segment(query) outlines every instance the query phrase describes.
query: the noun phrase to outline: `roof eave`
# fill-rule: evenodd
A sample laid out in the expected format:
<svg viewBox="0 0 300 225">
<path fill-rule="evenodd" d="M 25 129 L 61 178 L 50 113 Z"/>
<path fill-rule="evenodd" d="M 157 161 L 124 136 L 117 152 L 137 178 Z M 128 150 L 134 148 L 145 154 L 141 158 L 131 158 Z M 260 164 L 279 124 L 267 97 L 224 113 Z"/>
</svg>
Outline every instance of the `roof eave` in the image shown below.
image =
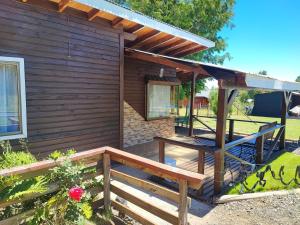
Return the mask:
<svg viewBox="0 0 300 225">
<path fill-rule="evenodd" d="M 152 18 L 133 11 L 120 6 L 110 2 L 103 0 L 76 0 L 76 2 L 84 4 L 89 6 L 103 11 L 123 18 L 145 26 L 179 37 L 198 44 L 203 46 L 207 48 L 211 48 L 215 46 L 214 42 L 207 39 L 186 31 L 167 24 L 159 21 Z"/>
<path fill-rule="evenodd" d="M 252 88 L 259 89 L 277 91 L 299 91 L 300 89 L 300 83 L 287 81 L 282 81 L 274 78 L 253 74 L 245 73 L 243 74 L 239 74 L 239 79 L 236 79 L 234 83 L 229 83 L 228 81 L 224 80 L 220 81 L 219 83 L 220 87 L 225 88 L 233 88 L 250 89 L 254 89 Z"/>
</svg>

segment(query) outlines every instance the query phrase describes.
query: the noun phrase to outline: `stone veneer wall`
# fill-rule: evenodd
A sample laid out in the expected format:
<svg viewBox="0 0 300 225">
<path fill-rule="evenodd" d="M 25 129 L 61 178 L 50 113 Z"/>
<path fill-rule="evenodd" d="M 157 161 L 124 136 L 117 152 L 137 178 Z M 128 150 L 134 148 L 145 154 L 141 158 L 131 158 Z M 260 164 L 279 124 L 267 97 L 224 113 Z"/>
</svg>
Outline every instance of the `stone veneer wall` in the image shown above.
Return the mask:
<svg viewBox="0 0 300 225">
<path fill-rule="evenodd" d="M 169 137 L 174 135 L 175 133 L 174 118 L 171 118 L 155 120 L 147 121 L 126 102 L 124 102 L 124 147 L 127 147 L 152 141 L 154 136 L 162 136 Z"/>
</svg>

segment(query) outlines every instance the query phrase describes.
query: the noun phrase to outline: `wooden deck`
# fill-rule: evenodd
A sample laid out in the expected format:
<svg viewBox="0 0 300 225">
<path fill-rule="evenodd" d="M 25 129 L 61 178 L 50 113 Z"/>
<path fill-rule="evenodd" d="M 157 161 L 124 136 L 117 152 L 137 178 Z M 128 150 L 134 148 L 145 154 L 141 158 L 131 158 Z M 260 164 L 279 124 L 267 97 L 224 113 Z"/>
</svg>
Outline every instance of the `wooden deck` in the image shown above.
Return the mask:
<svg viewBox="0 0 300 225">
<path fill-rule="evenodd" d="M 198 151 L 188 148 L 181 147 L 169 144 L 166 144 L 165 150 L 166 162 L 167 163 L 171 161 L 174 163 L 176 160 L 176 167 L 178 167 L 190 171 L 197 172 L 198 168 Z M 212 154 L 206 153 L 205 160 L 205 170 L 204 174 L 208 177 L 204 185 L 202 197 L 207 199 L 213 195 L 214 163 L 214 159 Z M 126 150 L 130 152 L 144 157 L 153 159 L 154 160 L 158 160 L 159 153 L 158 151 L 159 147 L 157 142 L 154 141 L 149 143 L 138 145 L 131 147 Z M 240 170 L 241 166 L 240 162 L 226 156 L 225 159 L 225 165 L 226 169 L 225 178 L 225 188 L 229 187 L 230 183 L 236 179 Z M 254 161 L 252 157 L 255 150 L 254 148 L 243 146 L 243 148 L 240 146 L 235 146 L 229 150 L 229 153 L 239 157 L 242 149 L 244 153 L 242 155 L 244 160 L 249 162 L 254 163 Z M 199 143 L 205 145 L 210 146 L 214 145 L 214 141 L 206 139 L 198 138 Z M 164 185 L 171 186 L 173 185 L 175 189 L 177 186 L 169 182 L 165 182 Z M 197 191 L 190 191 L 190 195 L 195 196 L 197 195 Z"/>
</svg>

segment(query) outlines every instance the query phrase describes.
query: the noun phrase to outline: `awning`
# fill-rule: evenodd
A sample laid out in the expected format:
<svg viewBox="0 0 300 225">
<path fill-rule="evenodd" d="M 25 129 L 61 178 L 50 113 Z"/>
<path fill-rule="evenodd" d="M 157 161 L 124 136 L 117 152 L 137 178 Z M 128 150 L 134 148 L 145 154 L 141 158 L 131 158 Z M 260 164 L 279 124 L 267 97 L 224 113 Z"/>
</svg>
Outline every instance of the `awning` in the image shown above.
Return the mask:
<svg viewBox="0 0 300 225">
<path fill-rule="evenodd" d="M 126 56 L 146 61 L 158 63 L 169 67 L 176 68 L 177 74 L 180 80 L 186 81 L 191 79 L 191 75 L 195 73 L 198 75 L 198 79 L 201 79 L 211 77 L 217 79 L 219 82 L 219 87 L 223 88 L 238 89 L 260 89 L 282 91 L 300 91 L 300 83 L 296 82 L 284 81 L 273 78 L 268 76 L 264 76 L 257 74 L 253 74 L 240 70 L 232 69 L 217 65 L 196 61 L 172 57 L 160 55 L 134 49 L 126 49 L 125 54 Z"/>
<path fill-rule="evenodd" d="M 102 0 L 48 0 L 56 3 L 59 12 L 62 12 L 69 8 L 71 8 L 85 12 L 87 16 L 87 19 L 91 21 L 100 18 L 107 20 L 111 23 L 112 27 L 117 27 L 122 26 L 125 32 L 130 35 L 131 38 L 126 38 L 125 47 L 128 47 L 165 55 L 180 57 L 201 51 L 215 46 L 215 43 L 207 39 L 155 19 L 108 1 Z M 36 2 L 32 0 L 26 0 L 27 3 Z"/>
</svg>

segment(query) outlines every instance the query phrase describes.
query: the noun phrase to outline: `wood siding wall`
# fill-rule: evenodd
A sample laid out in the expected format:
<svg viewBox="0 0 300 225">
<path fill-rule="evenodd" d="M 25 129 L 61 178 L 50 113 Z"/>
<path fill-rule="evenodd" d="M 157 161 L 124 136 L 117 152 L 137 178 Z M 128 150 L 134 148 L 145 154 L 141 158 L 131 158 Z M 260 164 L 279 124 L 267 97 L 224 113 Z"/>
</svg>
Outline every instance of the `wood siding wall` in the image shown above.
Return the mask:
<svg viewBox="0 0 300 225">
<path fill-rule="evenodd" d="M 166 67 L 162 65 L 130 58 L 126 57 L 125 56 L 124 77 L 124 98 L 126 102 L 138 112 L 141 116 L 145 118 L 145 75 L 156 75 L 158 76 L 162 67 L 164 68 L 164 76 L 176 77 L 176 70 L 172 68 Z"/>
<path fill-rule="evenodd" d="M 74 148 L 79 151 L 107 145 L 119 148 L 120 134 L 120 41 L 121 31 L 112 29 L 109 23 L 99 19 L 94 22 L 88 22 L 86 16 L 77 12 L 69 11 L 63 14 L 50 10 L 43 9 L 38 6 L 29 5 L 10 0 L 1 0 L 0 15 L 0 56 L 21 57 L 25 59 L 25 66 L 27 102 L 28 138 L 30 150 L 34 153 L 44 155 L 51 151 L 59 149 Z"/>
<path fill-rule="evenodd" d="M 145 96 L 145 75 L 159 75 L 161 67 L 164 67 L 164 76 L 169 76 L 176 77 L 176 70 L 172 68 L 165 67 L 161 65 L 125 57 L 124 76 L 124 98 L 125 102 L 124 107 L 124 147 L 129 148 L 127 147 L 131 146 L 152 141 L 154 136 L 163 136 L 167 137 L 171 136 L 175 134 L 174 122 L 173 118 L 160 119 L 148 121 L 145 120 L 145 107 L 146 103 Z"/>
</svg>

